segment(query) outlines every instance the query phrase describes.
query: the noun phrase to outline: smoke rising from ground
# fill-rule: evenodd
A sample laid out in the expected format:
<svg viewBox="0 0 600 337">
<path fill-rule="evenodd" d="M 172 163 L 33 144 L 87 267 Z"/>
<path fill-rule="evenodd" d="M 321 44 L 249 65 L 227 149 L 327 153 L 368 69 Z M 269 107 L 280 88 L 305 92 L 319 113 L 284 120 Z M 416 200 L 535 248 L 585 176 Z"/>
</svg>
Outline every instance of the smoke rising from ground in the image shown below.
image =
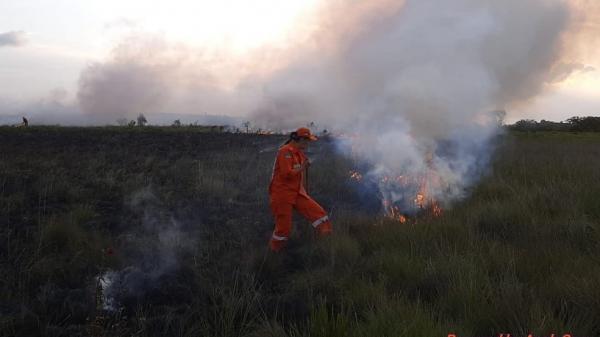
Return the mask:
<svg viewBox="0 0 600 337">
<path fill-rule="evenodd" d="M 289 39 L 297 42 L 281 48 L 265 48 L 240 58 L 218 49 L 194 49 L 151 35 L 134 35 L 116 47 L 109 61 L 90 65 L 81 75 L 78 97 L 82 110 L 93 116 L 103 116 L 108 120 L 150 112 L 187 112 L 247 115 L 255 126 L 274 129 L 291 129 L 314 121 L 318 127 L 354 135 L 353 154 L 372 165 L 371 176 L 432 174 L 440 182 L 428 193 L 446 203 L 463 195 L 465 189 L 477 179 L 489 158 L 491 138 L 498 132 L 498 120 L 490 111 L 502 110 L 527 101 L 543 91 L 545 83 L 559 80 L 582 68 L 574 61 L 558 67 L 563 45 L 563 33 L 569 29 L 572 10 L 564 0 L 503 1 L 455 0 L 444 1 L 424 0 L 391 1 L 379 0 L 369 2 L 325 1 Z M 391 194 L 403 194 L 395 190 Z"/>
<path fill-rule="evenodd" d="M 127 266 L 119 271 L 110 270 L 101 275 L 101 279 L 104 290 L 104 301 L 105 309 L 113 310 L 119 307 L 121 301 L 128 301 L 137 299 L 159 287 L 161 277 L 173 272 L 178 266 L 178 253 L 193 251 L 196 244 L 195 240 L 190 237 L 190 233 L 185 231 L 181 222 L 176 219 L 172 213 L 165 209 L 161 201 L 155 195 L 150 187 L 146 187 L 132 194 L 127 202 L 128 207 L 141 219 L 141 229 L 121 236 L 122 245 Z"/>
<path fill-rule="evenodd" d="M 464 190 L 478 178 L 490 155 L 490 141 L 498 129 L 498 121 L 490 112 L 527 100 L 541 92 L 550 70 L 560 56 L 561 34 L 568 26 L 569 10 L 563 1 L 490 1 L 454 0 L 450 1 L 406 1 L 402 7 L 380 14 L 375 21 L 372 16 L 354 35 L 341 35 L 333 52 L 326 54 L 316 51 L 313 57 L 277 72 L 266 86 L 263 106 L 255 111 L 255 118 L 267 125 L 277 120 L 281 126 L 289 127 L 314 120 L 338 130 L 355 135 L 352 151 L 358 159 L 371 163 L 374 168 L 369 174 L 376 179 L 387 176 L 407 175 L 430 181 L 426 195 L 446 204 L 464 195 Z M 386 198 L 404 209 L 409 208 L 415 188 L 403 186 L 391 186 L 387 183 L 379 187 Z"/>
<path fill-rule="evenodd" d="M 318 127 L 354 135 L 353 154 L 374 166 L 370 176 L 417 175 L 430 171 L 442 181 L 429 194 L 445 201 L 451 201 L 463 195 L 465 189 L 476 180 L 490 155 L 490 141 L 498 131 L 498 121 L 491 111 L 504 110 L 528 101 L 543 91 L 546 84 L 563 80 L 575 72 L 589 71 L 593 68 L 576 60 L 561 60 L 567 39 L 563 33 L 576 29 L 571 20 L 580 19 L 582 0 L 574 7 L 562 0 L 500 1 L 455 0 L 445 1 L 401 1 L 379 0 L 367 2 L 341 1 L 324 1 L 318 9 L 303 19 L 304 25 L 290 35 L 291 45 L 266 47 L 241 56 L 232 55 L 224 48 L 195 48 L 171 42 L 158 35 L 135 33 L 116 46 L 107 61 L 92 64 L 81 73 L 78 96 L 79 107 L 92 119 L 110 123 L 121 117 L 133 118 L 140 113 L 186 113 L 246 116 L 258 127 L 285 130 L 315 122 Z"/>
</svg>

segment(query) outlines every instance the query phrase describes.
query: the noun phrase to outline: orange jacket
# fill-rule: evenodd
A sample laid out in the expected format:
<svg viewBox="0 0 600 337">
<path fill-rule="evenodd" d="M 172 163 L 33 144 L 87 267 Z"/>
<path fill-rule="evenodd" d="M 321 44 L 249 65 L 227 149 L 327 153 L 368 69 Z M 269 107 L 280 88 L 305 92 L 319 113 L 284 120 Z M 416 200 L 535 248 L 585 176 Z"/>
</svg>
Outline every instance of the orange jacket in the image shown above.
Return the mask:
<svg viewBox="0 0 600 337">
<path fill-rule="evenodd" d="M 304 153 L 299 149 L 289 144 L 287 144 L 280 147 L 273 169 L 272 179 L 269 188 L 269 193 L 272 200 L 277 201 L 282 201 L 294 203 L 299 194 L 307 195 L 305 188 L 305 170 L 297 171 L 293 170 L 299 167 L 308 159 Z"/>
</svg>

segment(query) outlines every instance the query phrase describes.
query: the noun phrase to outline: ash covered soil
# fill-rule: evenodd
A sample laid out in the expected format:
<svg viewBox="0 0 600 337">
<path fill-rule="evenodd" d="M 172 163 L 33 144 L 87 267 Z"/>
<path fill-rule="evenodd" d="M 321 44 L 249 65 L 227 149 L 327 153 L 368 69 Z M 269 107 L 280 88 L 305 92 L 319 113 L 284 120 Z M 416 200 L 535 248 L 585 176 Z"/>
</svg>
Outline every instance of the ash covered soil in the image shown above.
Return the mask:
<svg viewBox="0 0 600 337">
<path fill-rule="evenodd" d="M 266 244 L 273 226 L 266 193 L 277 148 L 286 138 L 282 136 L 211 132 L 211 128 L 125 127 L 72 128 L 62 127 L 32 127 L 24 129 L 1 127 L 0 134 L 0 335 L 15 336 L 392 336 L 491 335 L 500 332 L 550 334 L 599 335 L 600 306 L 600 202 L 600 135 L 591 133 L 507 133 L 501 138 L 492 168 L 466 199 L 436 218 L 422 217 L 404 224 L 379 216 L 380 204 L 376 191 L 347 178 L 355 164 L 336 153 L 334 141 L 324 139 L 311 148 L 310 194 L 330 212 L 334 222 L 335 236 L 317 241 L 306 221 L 296 216 L 290 248 L 284 255 L 268 255 Z"/>
</svg>

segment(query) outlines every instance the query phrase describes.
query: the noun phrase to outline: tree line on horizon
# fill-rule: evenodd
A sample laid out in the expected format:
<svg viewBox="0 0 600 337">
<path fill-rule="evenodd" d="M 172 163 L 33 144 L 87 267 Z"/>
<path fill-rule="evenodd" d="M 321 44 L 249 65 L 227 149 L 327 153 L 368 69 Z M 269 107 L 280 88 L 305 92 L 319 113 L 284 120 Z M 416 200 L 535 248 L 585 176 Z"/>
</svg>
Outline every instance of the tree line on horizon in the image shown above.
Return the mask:
<svg viewBox="0 0 600 337">
<path fill-rule="evenodd" d="M 585 117 L 580 117 L 576 116 L 561 122 L 556 122 L 544 120 L 538 121 L 530 119 L 526 119 L 520 120 L 511 125 L 507 125 L 508 129 L 518 131 L 559 131 L 582 132 L 600 132 L 600 117 L 589 116 Z"/>
</svg>

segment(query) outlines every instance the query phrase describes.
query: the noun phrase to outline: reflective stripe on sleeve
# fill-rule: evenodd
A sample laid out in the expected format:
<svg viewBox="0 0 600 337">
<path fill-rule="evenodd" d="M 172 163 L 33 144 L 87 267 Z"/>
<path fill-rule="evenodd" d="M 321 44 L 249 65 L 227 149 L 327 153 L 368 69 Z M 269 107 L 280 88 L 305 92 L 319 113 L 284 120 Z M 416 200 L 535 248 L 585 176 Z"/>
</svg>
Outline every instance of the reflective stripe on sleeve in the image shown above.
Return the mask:
<svg viewBox="0 0 600 337">
<path fill-rule="evenodd" d="M 284 241 L 289 239 L 286 237 L 279 236 L 275 234 L 273 234 L 272 237 L 273 240 L 280 241 Z"/>
<path fill-rule="evenodd" d="M 321 218 L 318 219 L 312 223 L 312 226 L 315 228 L 319 226 L 320 224 L 325 222 L 329 220 L 328 216 L 326 215 Z"/>
</svg>

